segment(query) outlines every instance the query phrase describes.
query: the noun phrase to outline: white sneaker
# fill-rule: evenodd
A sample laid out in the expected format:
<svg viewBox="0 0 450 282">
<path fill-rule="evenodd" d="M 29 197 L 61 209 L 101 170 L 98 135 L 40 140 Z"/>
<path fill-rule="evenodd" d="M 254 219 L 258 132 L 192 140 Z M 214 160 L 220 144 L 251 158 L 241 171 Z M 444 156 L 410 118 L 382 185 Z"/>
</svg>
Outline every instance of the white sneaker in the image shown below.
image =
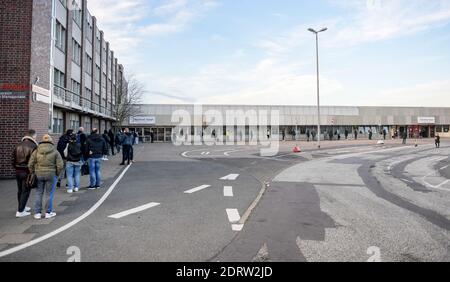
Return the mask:
<svg viewBox="0 0 450 282">
<path fill-rule="evenodd" d="M 67 192 L 68 193 L 70 194 L 73 193 L 73 189 L 68 189 Z"/>
<path fill-rule="evenodd" d="M 45 218 L 48 219 L 52 218 L 56 216 L 56 213 L 54 212 L 50 212 L 52 213 L 46 213 Z"/>
<path fill-rule="evenodd" d="M 35 219 L 39 220 L 43 217 L 42 216 L 39 212 L 39 214 L 35 214 L 34 217 Z"/>
<path fill-rule="evenodd" d="M 24 212 L 16 212 L 16 218 L 20 218 L 25 217 L 31 215 L 31 213 L 26 211 L 22 211 Z"/>
<path fill-rule="evenodd" d="M 25 207 L 25 211 L 28 212 L 32 211 L 31 210 L 31 208 L 29 207 Z"/>
<path fill-rule="evenodd" d="M 74 188 L 74 192 L 78 192 L 79 190 L 79 188 Z"/>
</svg>

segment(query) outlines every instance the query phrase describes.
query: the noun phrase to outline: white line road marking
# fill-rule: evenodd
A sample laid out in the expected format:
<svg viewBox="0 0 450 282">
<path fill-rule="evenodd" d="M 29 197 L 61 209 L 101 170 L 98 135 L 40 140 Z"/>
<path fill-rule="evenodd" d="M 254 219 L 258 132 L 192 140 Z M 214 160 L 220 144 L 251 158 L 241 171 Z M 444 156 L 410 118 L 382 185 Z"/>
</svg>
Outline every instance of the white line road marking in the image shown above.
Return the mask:
<svg viewBox="0 0 450 282">
<path fill-rule="evenodd" d="M 109 216 L 109 218 L 119 219 L 120 218 L 136 213 L 155 207 L 160 205 L 160 203 L 155 203 L 154 202 L 144 205 L 128 210 L 122 212 Z"/>
<path fill-rule="evenodd" d="M 400 179 L 404 181 L 405 182 L 412 183 L 414 182 L 403 178 Z"/>
<path fill-rule="evenodd" d="M 221 178 L 219 179 L 222 180 L 236 180 L 239 176 L 239 174 L 230 174 Z"/>
<path fill-rule="evenodd" d="M 441 168 L 440 169 L 440 170 L 444 170 L 450 166 L 448 165 L 445 166 Z"/>
<path fill-rule="evenodd" d="M 209 152 L 205 151 L 207 152 L 202 152 L 201 155 L 209 155 L 211 153 Z"/>
<path fill-rule="evenodd" d="M 227 197 L 233 197 L 233 190 L 232 186 L 224 186 L 224 196 Z"/>
<path fill-rule="evenodd" d="M 112 192 L 128 170 L 132 165 L 128 165 L 105 193 L 98 202 L 93 205 L 89 210 L 79 217 L 67 224 L 43 236 L 37 238 L 21 245 L 17 246 L 7 250 L 0 252 L 0 258 L 14 253 L 21 250 L 39 243 L 63 232 L 72 227 L 86 218 L 99 208 Z"/>
<path fill-rule="evenodd" d="M 235 223 L 239 222 L 240 218 L 240 217 L 239 213 L 237 209 L 226 209 L 227 215 L 230 223 Z"/>
<path fill-rule="evenodd" d="M 232 224 L 232 230 L 235 231 L 240 231 L 242 230 L 244 225 L 242 224 Z"/>
<path fill-rule="evenodd" d="M 191 194 L 207 188 L 211 186 L 212 185 L 201 185 L 203 186 L 196 187 L 188 190 L 183 193 L 190 194 Z"/>
</svg>

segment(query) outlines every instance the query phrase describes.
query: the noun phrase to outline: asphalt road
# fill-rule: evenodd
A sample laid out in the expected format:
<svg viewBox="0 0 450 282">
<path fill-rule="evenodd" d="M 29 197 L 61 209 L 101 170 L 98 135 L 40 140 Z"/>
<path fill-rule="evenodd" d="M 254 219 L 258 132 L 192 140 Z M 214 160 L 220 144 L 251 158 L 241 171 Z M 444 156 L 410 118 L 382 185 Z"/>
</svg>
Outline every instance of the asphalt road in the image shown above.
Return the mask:
<svg viewBox="0 0 450 282">
<path fill-rule="evenodd" d="M 250 146 L 185 146 L 177 147 L 170 144 L 147 144 L 138 146 L 135 163 L 123 169 L 120 178 L 106 182 L 102 190 L 83 193 L 74 201 L 65 203 L 66 209 L 50 224 L 33 226 L 25 233 L 36 233 L 35 244 L 10 246 L 0 251 L 0 261 L 68 261 L 67 249 L 73 246 L 80 250 L 81 261 L 365 261 L 369 260 L 394 261 L 450 261 L 450 170 L 449 166 L 450 144 L 443 143 L 439 150 L 430 145 L 410 146 L 388 145 L 384 146 L 370 145 L 358 146 L 342 144 L 319 151 L 311 150 L 298 154 L 290 153 L 290 146 L 283 146 L 276 156 L 262 157 L 258 148 Z M 15 248 L 13 253 L 5 255 L 5 251 Z M 40 236 L 49 236 L 45 240 L 39 241 Z"/>
</svg>

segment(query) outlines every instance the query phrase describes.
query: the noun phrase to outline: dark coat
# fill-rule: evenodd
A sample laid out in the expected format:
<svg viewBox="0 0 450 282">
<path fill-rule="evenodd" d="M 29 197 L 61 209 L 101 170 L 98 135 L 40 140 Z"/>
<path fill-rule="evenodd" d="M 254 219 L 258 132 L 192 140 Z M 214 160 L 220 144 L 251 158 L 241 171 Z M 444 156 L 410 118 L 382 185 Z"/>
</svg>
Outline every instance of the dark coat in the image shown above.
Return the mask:
<svg viewBox="0 0 450 282">
<path fill-rule="evenodd" d="M 31 156 L 33 152 L 37 147 L 38 145 L 35 140 L 30 137 L 24 137 L 21 142 L 17 145 L 13 151 L 11 161 L 12 159 L 12 164 L 15 169 L 18 170 L 22 170 L 27 171 L 28 169 L 28 164 Z"/>
<path fill-rule="evenodd" d="M 87 144 L 87 149 L 90 158 L 100 158 L 108 154 L 107 146 L 105 141 L 101 135 L 94 133 L 96 134 L 92 134 L 88 137 Z"/>
</svg>

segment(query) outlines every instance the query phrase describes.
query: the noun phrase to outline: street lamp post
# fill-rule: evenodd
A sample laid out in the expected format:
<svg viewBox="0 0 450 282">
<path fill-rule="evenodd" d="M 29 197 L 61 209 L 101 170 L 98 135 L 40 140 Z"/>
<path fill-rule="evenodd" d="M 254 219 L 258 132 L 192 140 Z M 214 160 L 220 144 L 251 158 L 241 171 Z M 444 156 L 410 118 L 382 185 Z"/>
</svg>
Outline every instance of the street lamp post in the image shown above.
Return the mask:
<svg viewBox="0 0 450 282">
<path fill-rule="evenodd" d="M 315 34 L 316 40 L 316 53 L 317 83 L 317 106 L 318 120 L 317 131 L 318 129 L 317 135 L 318 137 L 317 142 L 319 150 L 321 146 L 320 143 L 321 128 L 320 121 L 320 95 L 319 76 L 319 57 L 318 38 L 318 34 L 327 30 L 327 28 L 324 28 L 318 31 L 315 30 L 311 28 L 307 30 Z"/>
</svg>

